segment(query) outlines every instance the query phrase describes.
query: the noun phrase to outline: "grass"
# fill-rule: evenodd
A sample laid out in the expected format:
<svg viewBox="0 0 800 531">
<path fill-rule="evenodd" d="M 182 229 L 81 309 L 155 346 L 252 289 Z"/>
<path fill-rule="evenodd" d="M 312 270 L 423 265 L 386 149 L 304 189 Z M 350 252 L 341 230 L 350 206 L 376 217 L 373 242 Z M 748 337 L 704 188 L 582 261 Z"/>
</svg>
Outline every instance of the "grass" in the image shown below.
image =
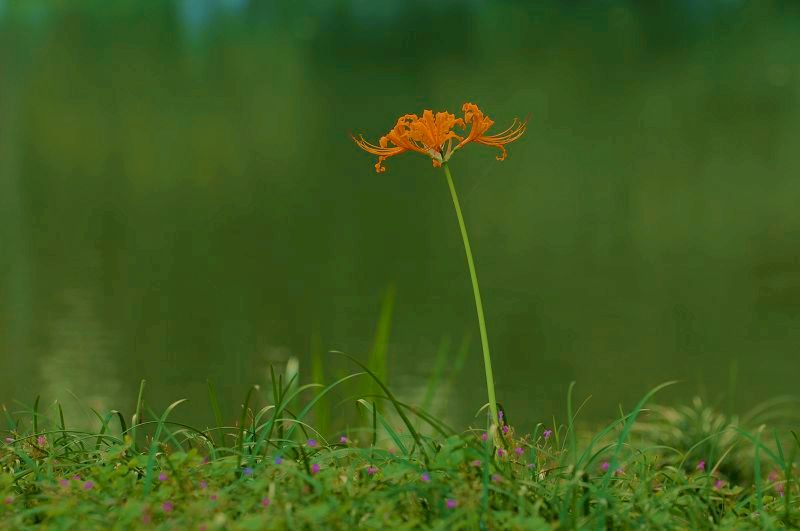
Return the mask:
<svg viewBox="0 0 800 531">
<path fill-rule="evenodd" d="M 350 374 L 326 386 L 298 384 L 296 372 L 287 378 L 273 372 L 272 393 L 255 387 L 248 391 L 237 423 L 224 425 L 213 385 L 208 386 L 214 428 L 198 429 L 172 420 L 184 401 L 176 401 L 157 415 L 147 407 L 145 385 L 141 386 L 131 424 L 120 411 L 96 412 L 97 428 L 92 430 L 70 429 L 57 403 L 43 410 L 38 397 L 33 406 L 4 411 L 5 422 L 0 449 L 0 527 L 18 529 L 41 526 L 52 529 L 184 529 L 429 528 L 433 529 L 642 528 L 650 529 L 765 528 L 792 527 L 800 524 L 796 462 L 800 439 L 787 427 L 797 423 L 797 401 L 779 398 L 739 417 L 724 414 L 698 400 L 682 407 L 648 406 L 658 387 L 608 425 L 591 432 L 578 429 L 571 388 L 568 411 L 564 424 L 540 424 L 527 429 L 502 423 L 497 442 L 486 434 L 485 425 L 456 432 L 426 412 L 403 403 L 374 375 L 380 394 L 354 398 L 365 413 L 359 429 L 319 434 L 308 421 L 313 410 L 332 399 L 333 393 L 351 387 L 361 390 L 365 373 Z"/>
</svg>

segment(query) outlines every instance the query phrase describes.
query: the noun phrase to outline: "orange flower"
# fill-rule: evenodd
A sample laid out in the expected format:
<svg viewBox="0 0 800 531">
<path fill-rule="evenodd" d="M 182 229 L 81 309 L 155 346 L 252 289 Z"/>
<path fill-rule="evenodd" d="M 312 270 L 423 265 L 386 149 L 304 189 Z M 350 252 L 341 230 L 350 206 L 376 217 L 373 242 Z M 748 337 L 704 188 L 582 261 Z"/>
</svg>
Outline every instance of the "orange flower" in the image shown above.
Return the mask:
<svg viewBox="0 0 800 531">
<path fill-rule="evenodd" d="M 472 125 L 468 136 L 464 139 L 455 147 L 454 151 L 462 147 L 470 142 L 474 142 L 498 148 L 502 153 L 495 158 L 500 161 L 504 160 L 507 155 L 504 145 L 513 142 L 522 136 L 526 129 L 527 120 L 521 121 L 515 118 L 511 126 L 504 131 L 495 135 L 488 136 L 484 134 L 495 122 L 485 115 L 475 104 L 469 103 L 465 103 L 462 108 L 465 116 L 464 121 Z"/>
<path fill-rule="evenodd" d="M 463 107 L 465 115 L 463 119 L 446 112 L 438 112 L 434 115 L 433 111 L 425 110 L 421 118 L 414 114 L 408 114 L 399 118 L 394 128 L 381 138 L 378 145 L 370 143 L 361 136 L 353 138 L 359 148 L 378 156 L 378 161 L 374 167 L 378 173 L 385 171 L 383 163 L 386 159 L 408 151 L 415 151 L 430 157 L 434 166 L 439 167 L 444 162 L 448 161 L 453 152 L 470 142 L 475 142 L 497 147 L 503 151 L 497 160 L 503 160 L 506 155 L 504 145 L 518 139 L 524 132 L 526 123 L 515 120 L 511 127 L 498 135 L 488 136 L 483 135 L 494 122 L 480 111 L 476 105 L 467 102 Z M 466 124 L 471 124 L 471 129 L 466 139 L 458 135 L 452 130 L 456 126 L 466 130 Z M 452 144 L 454 139 L 460 142 L 453 149 Z"/>
<path fill-rule="evenodd" d="M 445 143 L 450 142 L 454 139 L 463 140 L 451 130 L 456 125 L 465 128 L 464 121 L 449 113 L 441 112 L 434 114 L 429 110 L 425 110 L 421 119 L 416 114 L 408 114 L 399 118 L 394 128 L 379 140 L 379 145 L 371 144 L 361 136 L 353 138 L 358 146 L 371 154 L 378 155 L 378 161 L 375 166 L 376 172 L 382 172 L 386 169 L 381 165 L 386 159 L 408 151 L 415 151 L 431 157 L 434 166 L 439 167 L 442 161 L 442 149 Z"/>
</svg>

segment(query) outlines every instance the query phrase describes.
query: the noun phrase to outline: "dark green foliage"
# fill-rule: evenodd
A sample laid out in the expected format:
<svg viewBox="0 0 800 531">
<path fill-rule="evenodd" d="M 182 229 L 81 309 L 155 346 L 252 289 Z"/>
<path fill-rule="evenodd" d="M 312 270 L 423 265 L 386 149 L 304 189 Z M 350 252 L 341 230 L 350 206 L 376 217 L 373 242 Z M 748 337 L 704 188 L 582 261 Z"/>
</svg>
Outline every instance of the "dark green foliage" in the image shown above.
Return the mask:
<svg viewBox="0 0 800 531">
<path fill-rule="evenodd" d="M 393 408 L 379 413 L 374 399 L 357 399 L 367 414 L 364 430 L 327 439 L 303 420 L 325 395 L 362 373 L 347 376 L 323 388 L 273 377 L 272 401 L 256 412 L 258 400 L 266 400 L 257 386 L 248 391 L 237 426 L 223 426 L 213 386 L 208 386 L 216 427 L 201 431 L 170 420 L 179 400 L 151 421 L 141 421 L 142 393 L 130 428 L 120 412 L 97 413 L 97 430 L 70 430 L 57 403 L 49 412 L 37 402 L 31 410 L 7 412 L 0 457 L 0 528 L 25 528 L 44 524 L 53 528 L 194 528 L 219 529 L 388 528 L 489 529 L 584 528 L 697 529 L 797 526 L 800 522 L 795 460 L 800 444 L 784 426 L 793 412 L 783 400 L 734 421 L 697 401 L 685 408 L 645 407 L 656 390 L 647 394 L 634 410 L 594 434 L 577 431 L 571 404 L 566 425 L 537 427 L 531 435 L 521 435 L 517 426 L 505 425 L 497 437 L 483 437 L 484 430 L 469 429 L 459 435 L 424 412 L 398 401 L 383 383 L 374 379 Z M 777 427 L 769 431 L 761 421 L 766 417 Z M 416 429 L 408 413 L 423 421 Z M 312 388 L 317 394 L 301 399 Z"/>
</svg>

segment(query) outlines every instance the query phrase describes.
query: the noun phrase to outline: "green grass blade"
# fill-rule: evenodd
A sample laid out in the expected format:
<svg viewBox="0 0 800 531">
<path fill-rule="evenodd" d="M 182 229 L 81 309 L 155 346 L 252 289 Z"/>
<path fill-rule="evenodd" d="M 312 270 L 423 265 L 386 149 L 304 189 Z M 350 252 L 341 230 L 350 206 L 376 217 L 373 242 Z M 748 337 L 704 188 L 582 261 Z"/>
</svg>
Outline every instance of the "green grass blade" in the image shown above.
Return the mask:
<svg viewBox="0 0 800 531">
<path fill-rule="evenodd" d="M 144 478 L 144 483 L 143 492 L 146 497 L 152 488 L 153 478 L 153 473 L 160 441 L 160 437 L 166 421 L 171 412 L 179 405 L 186 401 L 186 399 L 181 399 L 170 404 L 160 418 L 157 424 L 156 429 L 151 442 L 148 457 Z"/>
<path fill-rule="evenodd" d="M 396 291 L 393 285 L 389 285 L 386 290 L 381 302 L 381 306 L 379 318 L 372 347 L 368 357 L 367 365 L 377 376 L 383 382 L 388 383 L 388 346 L 391 329 L 391 325 Z M 367 381 L 364 394 L 375 394 L 378 390 L 375 382 Z"/>
<path fill-rule="evenodd" d="M 384 416 L 379 413 L 375 407 L 375 402 L 368 402 L 363 399 L 358 399 L 357 402 L 365 408 L 371 415 L 373 419 L 373 437 L 372 446 L 376 447 L 377 424 L 379 420 L 381 424 L 400 451 L 405 455 L 409 454 L 408 448 L 404 445 L 400 436 L 391 426 L 386 420 Z"/>
<path fill-rule="evenodd" d="M 324 364 L 324 353 L 318 325 L 316 326 L 312 334 L 310 345 L 311 371 L 312 383 L 324 384 L 326 380 Z M 324 433 L 328 432 L 330 424 L 330 415 L 331 411 L 328 397 L 324 394 L 317 400 L 320 406 L 315 412 L 315 420 L 319 430 Z"/>
<path fill-rule="evenodd" d="M 384 392 L 388 398 L 393 404 L 397 412 L 408 429 L 426 460 L 428 456 L 423 446 L 421 438 L 411 422 L 405 414 L 394 395 L 389 389 L 377 376 L 374 372 L 354 357 L 342 352 L 336 351 L 332 351 L 332 353 L 344 356 L 361 367 L 366 372 L 371 376 Z"/>
<path fill-rule="evenodd" d="M 39 434 L 39 414 L 38 412 L 40 400 L 40 395 L 37 395 L 34 403 L 33 410 L 33 426 L 34 434 Z"/>
<path fill-rule="evenodd" d="M 238 429 L 237 444 L 237 452 L 240 459 L 244 456 L 244 446 L 246 425 L 247 415 L 252 394 L 258 388 L 255 386 L 251 386 L 247 391 L 240 416 Z"/>
<path fill-rule="evenodd" d="M 136 426 L 142 422 L 141 416 L 143 400 L 143 396 L 145 385 L 145 380 L 141 379 L 135 409 L 134 417 L 132 418 L 130 435 L 132 440 L 132 445 L 134 452 L 138 451 L 137 440 L 136 436 L 137 434 Z"/>
<path fill-rule="evenodd" d="M 223 420 L 222 415 L 217 398 L 216 392 L 213 384 L 211 380 L 207 378 L 207 385 L 210 403 L 214 417 L 216 430 L 217 429 L 218 431 L 223 424 Z M 224 443 L 224 434 L 220 432 L 220 444 Z"/>
</svg>

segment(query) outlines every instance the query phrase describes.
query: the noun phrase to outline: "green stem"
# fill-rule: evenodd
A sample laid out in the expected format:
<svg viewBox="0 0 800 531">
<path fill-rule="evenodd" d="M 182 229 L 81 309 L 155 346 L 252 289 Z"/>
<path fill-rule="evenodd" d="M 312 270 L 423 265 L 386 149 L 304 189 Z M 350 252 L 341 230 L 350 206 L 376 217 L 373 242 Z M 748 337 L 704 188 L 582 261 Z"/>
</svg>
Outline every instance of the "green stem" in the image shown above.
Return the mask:
<svg viewBox="0 0 800 531">
<path fill-rule="evenodd" d="M 466 228 L 457 194 L 455 188 L 448 165 L 444 163 L 443 167 L 455 209 L 462 237 L 470 274 L 477 313 L 483 354 L 489 406 L 492 420 L 490 426 L 498 422 L 498 415 L 488 338 L 479 286 L 473 258 Z"/>
</svg>

